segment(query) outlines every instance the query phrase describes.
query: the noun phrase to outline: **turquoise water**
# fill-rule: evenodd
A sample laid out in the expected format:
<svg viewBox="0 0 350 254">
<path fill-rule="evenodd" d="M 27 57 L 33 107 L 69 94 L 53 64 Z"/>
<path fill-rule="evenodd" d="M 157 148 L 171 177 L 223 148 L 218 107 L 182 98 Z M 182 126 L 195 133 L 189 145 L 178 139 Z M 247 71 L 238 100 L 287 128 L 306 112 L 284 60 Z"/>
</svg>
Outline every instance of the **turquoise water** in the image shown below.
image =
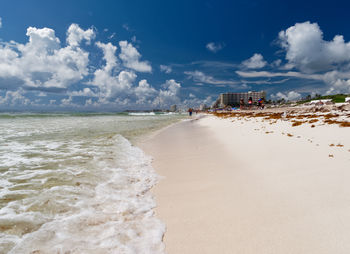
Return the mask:
<svg viewBox="0 0 350 254">
<path fill-rule="evenodd" d="M 132 143 L 136 139 L 184 118 L 181 114 L 126 114 L 9 114 L 1 113 L 0 119 L 0 253 L 163 253 L 164 247 L 161 240 L 165 229 L 163 224 L 153 214 L 154 200 L 149 190 L 159 180 L 151 165 L 151 159 Z"/>
</svg>

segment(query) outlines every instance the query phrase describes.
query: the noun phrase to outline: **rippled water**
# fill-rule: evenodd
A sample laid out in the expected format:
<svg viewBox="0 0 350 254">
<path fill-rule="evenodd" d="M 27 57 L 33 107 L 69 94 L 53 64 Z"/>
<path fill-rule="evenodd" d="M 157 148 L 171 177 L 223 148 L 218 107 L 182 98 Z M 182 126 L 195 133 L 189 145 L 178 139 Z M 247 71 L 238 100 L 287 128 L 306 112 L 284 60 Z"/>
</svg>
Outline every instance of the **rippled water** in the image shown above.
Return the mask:
<svg viewBox="0 0 350 254">
<path fill-rule="evenodd" d="M 151 159 L 129 141 L 181 119 L 182 115 L 64 115 L 0 114 L 0 253 L 163 253 L 163 245 L 161 239 L 164 232 L 164 226 L 153 214 L 154 200 L 148 190 L 159 180 L 151 165 Z"/>
</svg>

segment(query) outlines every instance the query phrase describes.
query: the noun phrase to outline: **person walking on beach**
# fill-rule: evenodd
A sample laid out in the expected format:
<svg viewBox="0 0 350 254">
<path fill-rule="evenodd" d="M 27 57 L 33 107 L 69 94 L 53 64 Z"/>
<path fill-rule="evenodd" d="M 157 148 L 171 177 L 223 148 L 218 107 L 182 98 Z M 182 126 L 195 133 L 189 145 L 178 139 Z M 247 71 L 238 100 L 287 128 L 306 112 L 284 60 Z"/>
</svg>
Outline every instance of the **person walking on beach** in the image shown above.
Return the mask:
<svg viewBox="0 0 350 254">
<path fill-rule="evenodd" d="M 258 105 L 259 109 L 263 109 L 264 107 L 263 103 L 264 99 L 262 98 L 260 98 L 258 102 Z"/>
<path fill-rule="evenodd" d="M 189 108 L 188 110 L 189 116 L 192 116 L 192 110 L 193 112 L 192 108 Z"/>
<path fill-rule="evenodd" d="M 240 100 L 240 109 L 243 110 L 244 106 L 244 100 L 242 97 Z"/>
<path fill-rule="evenodd" d="M 248 101 L 249 107 L 249 109 L 252 109 L 252 106 L 253 102 L 252 97 L 249 97 Z"/>
</svg>

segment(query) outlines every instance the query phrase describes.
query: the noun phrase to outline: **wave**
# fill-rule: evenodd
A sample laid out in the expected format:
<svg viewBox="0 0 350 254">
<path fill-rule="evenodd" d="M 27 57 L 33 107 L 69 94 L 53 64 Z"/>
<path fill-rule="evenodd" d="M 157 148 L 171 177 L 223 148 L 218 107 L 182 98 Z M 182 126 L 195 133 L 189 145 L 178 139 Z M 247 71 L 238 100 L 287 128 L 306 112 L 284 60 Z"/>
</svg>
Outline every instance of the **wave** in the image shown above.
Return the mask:
<svg viewBox="0 0 350 254">
<path fill-rule="evenodd" d="M 113 136 L 100 136 L 89 141 L 64 141 L 55 143 L 48 141 L 33 142 L 21 148 L 16 142 L 16 149 L 21 149 L 21 153 L 27 159 L 18 161 L 19 168 L 5 174 L 7 178 L 1 177 L 1 198 L 8 201 L 0 210 L 0 226 L 3 230 L 0 234 L 0 253 L 152 253 L 164 253 L 164 247 L 162 240 L 165 229 L 164 224 L 154 216 L 153 209 L 156 205 L 153 197 L 149 190 L 157 183 L 158 177 L 151 165 L 151 158 L 144 154 L 142 150 L 134 146 L 122 136 L 117 134 Z M 33 155 L 28 156 L 30 150 L 41 160 L 33 160 Z M 12 160 L 18 160 L 19 153 Z"/>
<path fill-rule="evenodd" d="M 132 116 L 154 116 L 157 114 L 154 112 L 130 112 L 129 115 Z"/>
</svg>

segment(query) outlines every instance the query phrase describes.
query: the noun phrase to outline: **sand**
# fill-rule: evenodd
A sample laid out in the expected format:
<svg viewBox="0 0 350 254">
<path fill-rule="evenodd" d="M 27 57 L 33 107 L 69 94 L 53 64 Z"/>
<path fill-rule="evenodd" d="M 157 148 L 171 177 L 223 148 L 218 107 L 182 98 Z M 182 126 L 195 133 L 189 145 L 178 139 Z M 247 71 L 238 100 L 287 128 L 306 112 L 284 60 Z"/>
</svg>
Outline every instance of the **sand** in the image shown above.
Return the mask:
<svg viewBox="0 0 350 254">
<path fill-rule="evenodd" d="M 350 253 L 350 161 L 350 128 L 341 128 L 337 125 L 318 124 L 314 129 L 308 124 L 292 127 L 291 121 L 264 121 L 260 118 L 231 118 L 223 119 L 212 116 L 205 116 L 199 119 L 179 123 L 167 128 L 139 144 L 143 150 L 154 158 L 153 164 L 158 174 L 163 177 L 153 190 L 157 203 L 156 214 L 166 224 L 167 230 L 164 238 L 167 253 L 284 253 L 318 253 Z"/>
</svg>

